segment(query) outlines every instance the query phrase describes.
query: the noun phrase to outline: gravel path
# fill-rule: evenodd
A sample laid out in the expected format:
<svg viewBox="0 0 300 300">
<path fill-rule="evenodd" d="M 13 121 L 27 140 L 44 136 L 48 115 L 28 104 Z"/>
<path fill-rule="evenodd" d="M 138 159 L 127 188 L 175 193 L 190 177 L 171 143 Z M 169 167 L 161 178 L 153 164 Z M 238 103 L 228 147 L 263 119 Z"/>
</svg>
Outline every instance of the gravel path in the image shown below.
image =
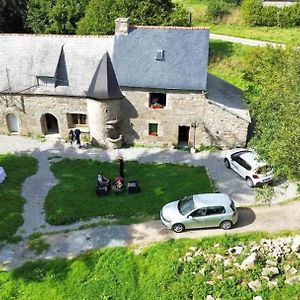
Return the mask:
<svg viewBox="0 0 300 300">
<path fill-rule="evenodd" d="M 250 46 L 265 46 L 270 45 L 274 47 L 279 46 L 285 47 L 285 44 L 271 42 L 255 40 L 251 39 L 235 37 L 226 35 L 216 34 L 210 33 L 210 39 L 222 40 L 225 41 L 229 42 L 236 43 L 244 44 Z"/>
<path fill-rule="evenodd" d="M 254 203 L 254 193 L 239 176 L 231 171 L 226 169 L 223 164 L 223 152 L 211 154 L 207 153 L 198 153 L 192 154 L 176 150 L 164 149 L 131 148 L 108 151 L 93 148 L 89 149 L 79 149 L 55 140 L 48 140 L 44 142 L 24 137 L 0 135 L 0 153 L 30 154 L 39 161 L 39 168 L 36 174 L 26 179 L 22 188 L 22 194 L 26 201 L 24 208 L 24 225 L 18 230 L 18 234 L 25 238 L 22 242 L 15 244 L 7 244 L 0 251 L 0 268 L 7 270 L 22 265 L 24 262 L 42 258 L 47 259 L 57 257 L 73 257 L 89 249 L 113 246 L 122 246 L 134 244 L 142 245 L 157 241 L 185 237 L 192 238 L 220 234 L 224 232 L 216 229 L 188 231 L 181 234 L 176 234 L 163 228 L 158 221 L 127 226 L 102 226 L 81 230 L 77 230 L 80 226 L 99 222 L 102 218 L 95 218 L 87 222 L 79 222 L 74 224 L 61 226 L 52 226 L 46 223 L 43 206 L 48 192 L 57 182 L 50 170 L 50 161 L 66 157 L 72 159 L 92 159 L 104 161 L 116 160 L 121 153 L 125 160 L 137 160 L 144 163 L 162 163 L 166 162 L 192 165 L 197 166 L 202 165 L 206 167 L 211 177 L 215 182 L 219 191 L 229 194 L 239 206 Z M 259 230 L 273 230 L 294 229 L 300 227 L 300 203 L 296 202 L 287 205 L 284 210 L 279 206 L 268 208 L 240 208 L 240 222 L 230 233 Z M 47 235 L 43 237 L 50 245 L 49 249 L 39 256 L 28 249 L 26 237 L 35 232 L 54 232 L 72 229 L 72 232 Z M 283 191 L 279 199 L 294 196 L 295 187 Z M 281 222 L 275 222 L 269 216 L 277 217 Z M 282 217 L 282 211 L 288 215 Z"/>
</svg>

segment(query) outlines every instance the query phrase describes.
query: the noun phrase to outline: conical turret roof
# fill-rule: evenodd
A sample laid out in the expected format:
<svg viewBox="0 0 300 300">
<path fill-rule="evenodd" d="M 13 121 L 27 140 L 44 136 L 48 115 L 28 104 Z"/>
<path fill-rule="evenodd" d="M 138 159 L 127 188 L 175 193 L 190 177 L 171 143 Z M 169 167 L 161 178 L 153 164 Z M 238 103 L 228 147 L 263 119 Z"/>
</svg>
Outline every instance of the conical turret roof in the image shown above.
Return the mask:
<svg viewBox="0 0 300 300">
<path fill-rule="evenodd" d="M 102 100 L 115 99 L 120 99 L 124 97 L 121 92 L 113 67 L 109 54 L 106 52 L 99 63 L 87 92 L 86 91 L 86 96 L 89 98 Z"/>
</svg>

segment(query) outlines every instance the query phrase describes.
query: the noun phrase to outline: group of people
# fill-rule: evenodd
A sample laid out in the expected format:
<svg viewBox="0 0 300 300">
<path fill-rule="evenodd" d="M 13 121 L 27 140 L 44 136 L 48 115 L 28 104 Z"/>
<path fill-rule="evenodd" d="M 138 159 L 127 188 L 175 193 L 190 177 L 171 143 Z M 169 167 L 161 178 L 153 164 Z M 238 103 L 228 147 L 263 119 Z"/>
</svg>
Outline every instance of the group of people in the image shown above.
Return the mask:
<svg viewBox="0 0 300 300">
<path fill-rule="evenodd" d="M 98 174 L 97 179 L 97 190 L 102 189 L 103 189 L 106 191 L 112 190 L 111 189 L 113 184 L 113 186 L 117 189 L 121 191 L 124 185 L 124 179 L 125 175 L 124 170 L 124 160 L 121 156 L 118 158 L 119 162 L 119 176 L 116 177 L 113 181 L 113 182 L 108 178 L 107 178 L 101 174 Z"/>
<path fill-rule="evenodd" d="M 80 136 L 81 132 L 80 129 L 76 128 L 78 129 L 73 130 L 72 128 L 69 132 L 69 138 L 71 146 L 74 142 L 79 146 L 79 148 L 81 147 Z"/>
</svg>

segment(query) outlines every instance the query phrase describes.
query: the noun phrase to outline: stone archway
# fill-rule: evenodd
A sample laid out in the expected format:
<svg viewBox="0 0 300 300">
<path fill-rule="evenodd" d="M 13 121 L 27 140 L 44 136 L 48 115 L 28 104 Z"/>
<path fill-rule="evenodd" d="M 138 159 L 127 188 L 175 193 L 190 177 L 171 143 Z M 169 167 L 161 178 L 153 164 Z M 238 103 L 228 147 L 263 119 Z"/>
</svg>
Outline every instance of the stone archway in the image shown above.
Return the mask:
<svg viewBox="0 0 300 300">
<path fill-rule="evenodd" d="M 6 117 L 7 126 L 10 133 L 18 133 L 19 131 L 19 123 L 17 118 L 13 113 L 9 113 Z"/>
<path fill-rule="evenodd" d="M 55 134 L 59 133 L 59 128 L 57 118 L 53 115 L 49 113 L 48 113 L 41 115 L 41 124 L 42 132 L 44 135 L 51 134 Z"/>
</svg>

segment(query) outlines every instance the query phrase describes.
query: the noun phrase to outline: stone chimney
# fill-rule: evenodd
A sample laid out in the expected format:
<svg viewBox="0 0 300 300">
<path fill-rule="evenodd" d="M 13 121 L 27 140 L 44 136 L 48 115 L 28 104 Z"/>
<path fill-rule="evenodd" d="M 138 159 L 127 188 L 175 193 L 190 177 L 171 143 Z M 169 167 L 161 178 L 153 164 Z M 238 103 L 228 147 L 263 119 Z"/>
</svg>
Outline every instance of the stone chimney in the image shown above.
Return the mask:
<svg viewBox="0 0 300 300">
<path fill-rule="evenodd" d="M 117 18 L 115 21 L 115 34 L 121 34 L 128 35 L 129 29 L 129 18 Z"/>
</svg>

